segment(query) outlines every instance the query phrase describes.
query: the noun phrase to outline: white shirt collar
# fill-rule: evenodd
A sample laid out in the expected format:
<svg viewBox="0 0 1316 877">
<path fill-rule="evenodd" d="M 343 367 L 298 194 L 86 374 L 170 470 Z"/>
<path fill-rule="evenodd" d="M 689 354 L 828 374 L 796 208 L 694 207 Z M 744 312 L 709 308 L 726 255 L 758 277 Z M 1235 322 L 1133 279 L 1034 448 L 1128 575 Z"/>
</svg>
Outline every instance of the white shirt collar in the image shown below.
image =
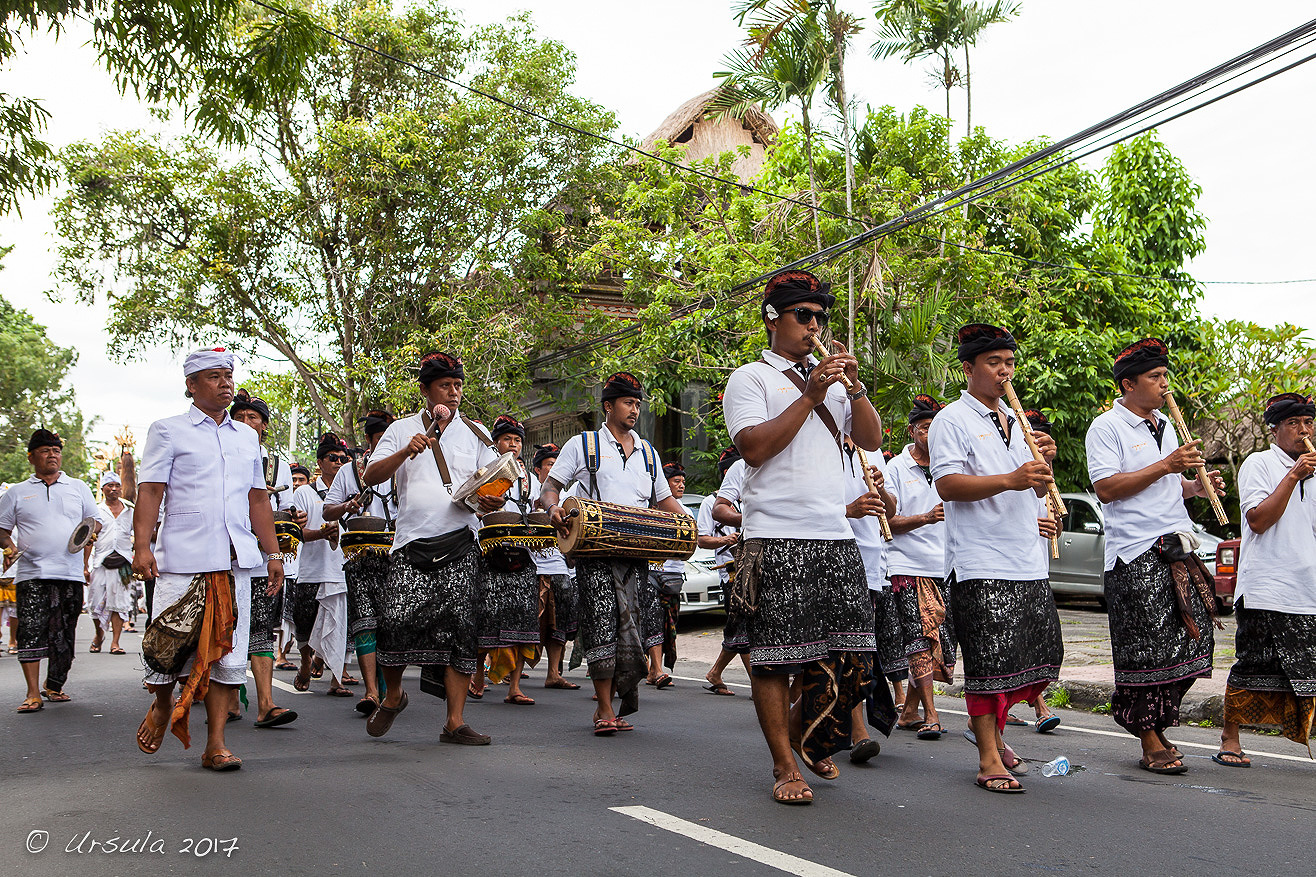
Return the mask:
<svg viewBox="0 0 1316 877">
<path fill-rule="evenodd" d="M 987 406 L 965 389 L 961 391 L 961 399 L 973 410 L 985 418 L 993 412 Z M 998 402 L 998 406 L 997 410 L 1005 414 L 1013 421 L 1012 415 L 1002 398 Z"/>
<path fill-rule="evenodd" d="M 1129 409 L 1121 398 L 1116 400 L 1113 407 L 1124 421 L 1131 426 L 1137 426 L 1148 421 Z M 1167 421 L 1169 419 L 1161 412 L 1157 410 L 1152 412 L 1158 423 Z"/>
<path fill-rule="evenodd" d="M 770 350 L 764 350 L 762 353 L 763 359 L 769 364 L 780 370 L 798 366 L 800 364 L 786 358 Z M 818 360 L 811 354 L 806 355 L 803 365 L 812 366 L 817 364 Z"/>
<path fill-rule="evenodd" d="M 64 471 L 60 470 L 54 483 L 68 483 L 69 479 Z M 46 483 L 34 473 L 33 473 L 28 480 L 29 483 Z"/>
<path fill-rule="evenodd" d="M 200 409 L 195 404 L 189 405 L 188 415 L 191 422 L 194 426 L 200 425 L 205 420 L 210 419 L 214 422 L 212 418 Z M 231 429 L 235 429 L 234 424 L 227 410 L 225 410 L 222 420 L 217 423 L 217 427 L 222 427 L 226 426 Z"/>
</svg>

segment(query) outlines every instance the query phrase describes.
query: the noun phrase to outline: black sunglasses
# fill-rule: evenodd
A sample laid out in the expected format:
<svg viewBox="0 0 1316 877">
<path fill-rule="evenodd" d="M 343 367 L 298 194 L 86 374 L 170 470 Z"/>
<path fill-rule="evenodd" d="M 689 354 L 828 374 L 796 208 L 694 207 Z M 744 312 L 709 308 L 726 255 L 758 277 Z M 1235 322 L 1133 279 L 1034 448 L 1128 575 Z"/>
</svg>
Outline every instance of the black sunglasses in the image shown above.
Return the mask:
<svg viewBox="0 0 1316 877">
<path fill-rule="evenodd" d="M 326 459 L 333 462 L 344 463 L 348 462 L 351 458 L 347 455 L 335 454 L 330 454 Z"/>
<path fill-rule="evenodd" d="M 825 325 L 828 321 L 830 312 L 826 310 L 815 310 L 805 307 L 798 307 L 789 309 L 784 312 L 794 314 L 796 321 L 802 325 L 808 325 L 812 320 L 816 319 L 820 325 Z"/>
</svg>

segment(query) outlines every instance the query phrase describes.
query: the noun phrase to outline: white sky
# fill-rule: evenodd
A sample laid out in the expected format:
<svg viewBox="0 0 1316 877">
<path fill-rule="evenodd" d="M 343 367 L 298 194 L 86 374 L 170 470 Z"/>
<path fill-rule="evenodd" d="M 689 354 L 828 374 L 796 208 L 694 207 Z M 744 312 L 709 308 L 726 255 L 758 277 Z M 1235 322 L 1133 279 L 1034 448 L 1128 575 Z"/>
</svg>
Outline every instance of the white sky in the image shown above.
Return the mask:
<svg viewBox="0 0 1316 877">
<path fill-rule="evenodd" d="M 987 31 L 973 56 L 974 120 L 995 137 L 1013 142 L 1066 136 L 1304 22 L 1311 14 L 1310 3 L 1273 0 L 1246 9 L 1214 0 L 1102 0 L 1024 0 L 1022 17 Z M 1306 147 L 1316 129 L 1308 109 L 1316 74 L 1313 62 L 1163 128 L 1160 135 L 1204 190 L 1199 207 L 1208 218 L 1207 251 L 1192 264 L 1192 274 L 1204 281 L 1275 280 L 1316 277 L 1316 261 L 1307 242 L 1310 193 L 1316 178 Z M 619 3 L 615 0 L 484 0 L 454 3 L 472 24 L 485 23 L 529 7 L 543 36 L 561 41 L 579 57 L 575 92 L 617 112 L 623 134 L 646 135 L 682 101 L 711 87 L 721 57 L 740 42 L 727 0 L 669 0 L 662 4 Z M 0 219 L 0 244 L 16 245 L 0 272 L 0 291 L 47 326 L 53 341 L 81 352 L 71 380 L 86 415 L 101 418 L 91 437 L 106 440 L 126 422 L 141 437 L 150 421 L 179 411 L 184 404 L 177 356 L 147 349 L 142 362 L 120 365 L 108 357 L 104 305 L 92 308 L 47 300 L 54 257 L 49 197 L 25 202 L 22 215 Z M 47 135 L 57 145 L 98 137 L 112 128 L 160 128 L 139 103 L 119 96 L 78 33 L 57 43 L 44 36 L 27 41 L 26 54 L 0 73 L 0 91 L 39 97 L 54 116 Z M 1202 307 L 1208 315 L 1311 327 L 1316 320 L 1316 284 L 1244 286 L 1208 284 Z M 929 84 L 923 65 L 869 59 L 870 31 L 858 36 L 847 70 L 848 86 L 860 104 L 943 107 L 942 93 Z M 958 134 L 963 124 L 963 93 L 955 92 L 952 107 Z M 851 2 L 848 8 L 871 19 L 869 3 Z"/>
</svg>

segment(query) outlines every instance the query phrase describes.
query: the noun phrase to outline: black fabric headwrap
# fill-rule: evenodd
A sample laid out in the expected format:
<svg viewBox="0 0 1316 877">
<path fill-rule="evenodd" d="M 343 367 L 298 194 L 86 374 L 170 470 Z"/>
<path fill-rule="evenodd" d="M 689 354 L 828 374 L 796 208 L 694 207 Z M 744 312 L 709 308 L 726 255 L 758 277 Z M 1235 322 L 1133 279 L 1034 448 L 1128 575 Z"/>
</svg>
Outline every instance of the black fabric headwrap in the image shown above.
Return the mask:
<svg viewBox="0 0 1316 877">
<path fill-rule="evenodd" d="M 464 381 L 464 368 L 460 359 L 447 353 L 439 352 L 431 352 L 424 355 L 420 361 L 418 380 L 420 384 L 428 384 L 435 380 L 446 378 L 456 378 Z"/>
<path fill-rule="evenodd" d="M 254 410 L 268 424 L 271 419 L 270 411 L 267 403 L 258 398 L 251 397 L 246 389 L 239 389 L 229 410 L 230 417 L 234 417 L 243 410 Z"/>
<path fill-rule="evenodd" d="M 970 362 L 982 353 L 997 350 L 1017 350 L 1017 343 L 1008 330 L 988 324 L 975 323 L 965 325 L 958 330 L 957 335 L 958 348 L 957 355 L 960 362 Z"/>
<path fill-rule="evenodd" d="M 311 471 L 308 467 L 298 464 L 290 466 L 290 475 L 300 474 L 309 481 L 311 476 Z"/>
<path fill-rule="evenodd" d="M 686 477 L 686 471 L 680 462 L 670 462 L 663 465 L 663 473 L 665 478 L 670 479 L 676 477 Z"/>
<path fill-rule="evenodd" d="M 1025 416 L 1033 430 L 1050 435 L 1052 431 L 1053 425 L 1045 415 L 1036 409 L 1030 409 L 1025 412 Z"/>
<path fill-rule="evenodd" d="M 1275 426 L 1292 417 L 1316 417 L 1316 404 L 1312 397 L 1297 393 L 1284 393 L 1271 398 L 1267 402 L 1264 417 L 1265 422 L 1270 426 Z"/>
<path fill-rule="evenodd" d="M 560 455 L 560 449 L 556 444 L 549 443 L 536 446 L 532 461 L 532 467 L 538 469 L 546 460 L 555 458 Z"/>
<path fill-rule="evenodd" d="M 771 305 L 779 315 L 789 306 L 803 302 L 814 303 L 830 311 L 835 302 L 835 296 L 830 294 L 831 284 L 820 280 L 810 272 L 799 270 L 787 270 L 774 275 L 766 284 L 762 309 L 764 316 L 768 316 L 767 309 Z"/>
<path fill-rule="evenodd" d="M 357 421 L 362 427 L 364 433 L 367 437 L 384 432 L 395 419 L 391 413 L 382 409 L 373 409 Z"/>
<path fill-rule="evenodd" d="M 725 449 L 720 455 L 717 463 L 720 473 L 724 476 L 731 466 L 738 460 L 742 459 L 742 455 L 734 445 Z"/>
<path fill-rule="evenodd" d="M 317 451 L 317 460 L 322 459 L 328 455 L 337 452 L 347 453 L 347 445 L 334 432 L 327 432 L 321 437 Z"/>
<path fill-rule="evenodd" d="M 49 430 L 43 428 L 39 428 L 32 433 L 27 446 L 28 454 L 39 448 L 52 446 L 62 448 L 63 446 L 63 440 L 57 434 Z"/>
<path fill-rule="evenodd" d="M 925 419 L 932 419 L 945 405 L 927 394 L 920 394 L 915 397 L 913 406 L 909 414 L 908 423 L 912 424 Z"/>
<path fill-rule="evenodd" d="M 494 422 L 491 433 L 491 439 L 496 441 L 501 436 L 507 434 L 514 434 L 524 439 L 525 435 L 525 430 L 523 424 L 511 416 L 505 415 L 500 415 Z"/>
<path fill-rule="evenodd" d="M 1118 386 L 1123 379 L 1136 377 L 1157 367 L 1169 367 L 1168 347 L 1162 340 L 1154 338 L 1145 338 L 1126 347 L 1115 356 L 1112 371 L 1113 377 Z"/>
<path fill-rule="evenodd" d="M 643 388 L 639 380 L 629 373 L 625 372 L 618 372 L 608 377 L 604 384 L 601 397 L 601 401 L 605 402 L 619 398 L 630 397 L 643 400 Z"/>
</svg>

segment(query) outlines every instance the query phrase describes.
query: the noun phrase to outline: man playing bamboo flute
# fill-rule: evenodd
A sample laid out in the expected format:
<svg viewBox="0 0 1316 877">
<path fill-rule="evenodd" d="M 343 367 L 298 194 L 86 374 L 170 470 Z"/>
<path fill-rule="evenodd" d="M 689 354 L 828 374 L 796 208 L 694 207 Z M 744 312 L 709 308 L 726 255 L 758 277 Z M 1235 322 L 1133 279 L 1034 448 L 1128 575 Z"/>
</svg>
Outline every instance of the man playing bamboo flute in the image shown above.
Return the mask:
<svg viewBox="0 0 1316 877">
<path fill-rule="evenodd" d="M 1179 753 L 1163 734 L 1167 728 L 1178 724 L 1181 699 L 1198 676 L 1209 677 L 1212 669 L 1214 594 L 1213 580 L 1194 553 L 1198 543 L 1183 499 L 1202 494 L 1200 483 L 1183 475 L 1204 462 L 1198 440 L 1180 447 L 1176 433 L 1160 410 L 1168 390 L 1169 350 L 1160 339 L 1147 338 L 1128 346 L 1115 357 L 1113 375 L 1121 397 L 1093 421 L 1085 437 L 1089 475 L 1105 513 L 1105 574 L 1104 578 L 1115 678 L 1111 717 L 1142 742 L 1141 768 L 1154 773 L 1177 774 L 1187 771 Z M 1224 489 L 1217 473 L 1211 473 L 1220 491 Z"/>
<path fill-rule="evenodd" d="M 1014 378 L 1017 344 L 1008 330 L 984 324 L 969 324 L 958 331 L 958 352 L 968 388 L 934 417 L 928 439 L 932 478 L 943 503 L 951 608 L 956 638 L 963 652 L 966 705 L 980 761 L 976 784 L 991 792 L 1016 793 L 1024 789 L 1013 777 L 1028 770 L 1001 737 L 1011 705 L 1032 700 L 1057 678 L 1064 647 L 1048 577 L 1048 559 L 1037 525 L 1037 500 L 1053 480 L 1049 462 L 1057 453 L 1053 439 L 1041 433 L 1033 435 L 1044 460 L 1035 460 L 1023 432 L 1029 426 L 1016 420 L 1003 400 L 1005 382 Z"/>
<path fill-rule="evenodd" d="M 840 441 L 848 433 L 859 447 L 875 451 L 881 443 L 881 422 L 858 378 L 858 361 L 843 348 L 819 361 L 812 356 L 812 339 L 826 324 L 834 300 L 828 285 L 806 271 L 787 270 L 774 275 L 767 284 L 761 310 L 771 346 L 758 360 L 739 367 L 730 378 L 722 401 L 727 428 L 747 467 L 742 492 L 744 546 L 727 604 L 745 620 L 750 648 L 751 682 L 755 707 L 773 762 L 773 800 L 786 804 L 811 804 L 814 794 L 800 773 L 795 751 L 816 775 L 834 780 L 840 771 L 830 757 L 850 744 L 852 710 L 873 686 L 874 618 L 860 553 L 846 517 L 847 476 Z"/>
<path fill-rule="evenodd" d="M 1316 499 L 1312 477 L 1316 470 L 1316 454 L 1309 451 L 1316 405 L 1306 394 L 1285 393 L 1268 400 L 1264 418 L 1272 434 L 1272 447 L 1248 456 L 1239 471 L 1240 509 L 1244 519 L 1235 602 L 1237 608 L 1236 661 L 1230 672 L 1225 697 L 1221 750 L 1212 759 L 1225 766 L 1248 767 L 1251 761 L 1241 750 L 1239 724 L 1279 724 L 1287 738 L 1309 747 L 1316 693 Z"/>
</svg>

